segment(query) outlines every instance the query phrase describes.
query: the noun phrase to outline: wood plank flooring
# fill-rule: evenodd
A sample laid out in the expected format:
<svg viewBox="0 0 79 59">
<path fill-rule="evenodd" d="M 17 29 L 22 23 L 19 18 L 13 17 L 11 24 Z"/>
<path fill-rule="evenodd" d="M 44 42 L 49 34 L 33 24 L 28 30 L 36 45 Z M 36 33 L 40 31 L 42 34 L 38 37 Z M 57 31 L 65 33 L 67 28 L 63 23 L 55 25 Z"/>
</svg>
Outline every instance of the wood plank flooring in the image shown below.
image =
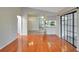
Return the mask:
<svg viewBox="0 0 79 59">
<path fill-rule="evenodd" d="M 23 44 L 24 48 L 23 46 L 23 51 L 32 52 L 72 52 L 76 51 L 76 48 L 74 47 L 69 43 L 64 40 L 61 40 L 58 36 L 54 35 L 43 35 L 45 36 L 41 35 L 31 35 L 29 36 L 28 37 L 27 42 L 24 46 Z M 26 49 L 25 47 L 26 44 Z M 27 39 L 23 39 L 25 40 Z M 25 42 L 26 41 L 24 41 L 24 42 Z"/>
<path fill-rule="evenodd" d="M 17 39 L 11 43 L 7 46 L 0 50 L 0 52 L 16 52 L 17 50 L 18 45 L 17 42 L 18 42 Z"/>
<path fill-rule="evenodd" d="M 57 36 L 56 35 L 28 35 L 28 36 L 21 36 L 22 37 L 17 39 L 18 39 L 6 47 L 1 50 L 0 51 L 5 52 L 6 51 L 6 52 L 17 52 L 20 49 L 20 52 L 76 52 L 76 48 L 66 41 L 61 39 Z M 21 40 L 21 42 L 20 42 L 21 44 L 18 44 L 19 41 L 18 40 Z M 18 48 L 18 46 L 22 46 L 20 48 Z M 21 49 L 20 48 L 21 48 Z"/>
</svg>

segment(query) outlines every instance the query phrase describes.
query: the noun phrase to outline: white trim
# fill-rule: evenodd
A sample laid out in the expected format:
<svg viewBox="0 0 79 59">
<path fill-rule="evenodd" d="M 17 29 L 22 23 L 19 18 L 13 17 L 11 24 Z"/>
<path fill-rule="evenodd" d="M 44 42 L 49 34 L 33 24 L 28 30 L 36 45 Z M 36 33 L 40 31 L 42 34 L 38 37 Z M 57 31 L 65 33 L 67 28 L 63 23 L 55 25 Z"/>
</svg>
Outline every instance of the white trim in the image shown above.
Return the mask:
<svg viewBox="0 0 79 59">
<path fill-rule="evenodd" d="M 15 38 L 11 40 L 1 47 L 0 48 L 1 49 L 2 49 L 7 46 L 11 43 L 17 39 Z"/>
</svg>

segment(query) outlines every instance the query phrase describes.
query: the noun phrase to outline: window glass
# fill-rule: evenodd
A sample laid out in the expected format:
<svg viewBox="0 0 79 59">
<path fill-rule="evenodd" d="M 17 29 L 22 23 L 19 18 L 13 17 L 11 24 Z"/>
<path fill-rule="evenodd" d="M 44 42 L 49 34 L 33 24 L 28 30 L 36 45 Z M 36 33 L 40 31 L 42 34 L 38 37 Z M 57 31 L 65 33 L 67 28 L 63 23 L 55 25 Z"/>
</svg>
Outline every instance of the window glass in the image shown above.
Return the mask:
<svg viewBox="0 0 79 59">
<path fill-rule="evenodd" d="M 77 22 L 77 13 L 72 13 L 62 16 L 61 21 L 62 19 L 62 38 L 66 40 L 72 44 L 76 46 L 77 34 L 77 25 L 78 27 Z"/>
</svg>

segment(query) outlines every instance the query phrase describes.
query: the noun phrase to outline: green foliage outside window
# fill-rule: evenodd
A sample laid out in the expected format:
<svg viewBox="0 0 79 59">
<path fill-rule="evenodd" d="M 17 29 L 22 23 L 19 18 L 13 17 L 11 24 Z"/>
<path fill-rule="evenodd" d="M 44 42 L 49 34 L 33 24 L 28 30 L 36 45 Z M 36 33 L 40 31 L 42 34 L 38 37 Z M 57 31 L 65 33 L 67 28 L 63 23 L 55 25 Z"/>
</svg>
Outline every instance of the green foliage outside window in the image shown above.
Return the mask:
<svg viewBox="0 0 79 59">
<path fill-rule="evenodd" d="M 55 22 L 53 21 L 51 22 L 50 23 L 51 26 L 55 26 Z"/>
</svg>

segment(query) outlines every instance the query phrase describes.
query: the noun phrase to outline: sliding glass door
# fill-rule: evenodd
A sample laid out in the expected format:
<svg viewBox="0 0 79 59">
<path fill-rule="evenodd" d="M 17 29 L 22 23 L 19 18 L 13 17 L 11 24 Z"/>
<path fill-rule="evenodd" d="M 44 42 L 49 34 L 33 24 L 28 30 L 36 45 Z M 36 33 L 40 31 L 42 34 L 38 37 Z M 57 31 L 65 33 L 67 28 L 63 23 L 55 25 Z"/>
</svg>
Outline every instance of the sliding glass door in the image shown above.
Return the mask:
<svg viewBox="0 0 79 59">
<path fill-rule="evenodd" d="M 75 46 L 76 46 L 76 42 L 77 34 L 77 18 L 76 17 L 77 15 L 76 10 L 75 12 L 69 13 L 64 15 L 60 17 L 61 21 L 61 35 L 62 39 L 64 39 Z"/>
</svg>

